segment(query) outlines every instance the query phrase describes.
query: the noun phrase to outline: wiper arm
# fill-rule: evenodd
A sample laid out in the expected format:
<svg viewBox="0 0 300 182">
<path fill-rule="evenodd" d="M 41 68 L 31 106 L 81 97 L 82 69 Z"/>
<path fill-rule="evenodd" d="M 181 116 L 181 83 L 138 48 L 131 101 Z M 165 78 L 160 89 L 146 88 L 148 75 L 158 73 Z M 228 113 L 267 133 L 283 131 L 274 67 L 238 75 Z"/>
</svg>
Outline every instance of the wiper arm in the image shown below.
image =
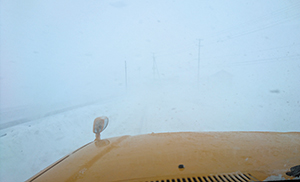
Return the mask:
<svg viewBox="0 0 300 182">
<path fill-rule="evenodd" d="M 295 166 L 289 169 L 291 170 L 288 172 L 286 172 L 286 175 L 295 177 L 299 177 L 300 175 L 300 165 L 296 165 L 298 166 Z"/>
</svg>

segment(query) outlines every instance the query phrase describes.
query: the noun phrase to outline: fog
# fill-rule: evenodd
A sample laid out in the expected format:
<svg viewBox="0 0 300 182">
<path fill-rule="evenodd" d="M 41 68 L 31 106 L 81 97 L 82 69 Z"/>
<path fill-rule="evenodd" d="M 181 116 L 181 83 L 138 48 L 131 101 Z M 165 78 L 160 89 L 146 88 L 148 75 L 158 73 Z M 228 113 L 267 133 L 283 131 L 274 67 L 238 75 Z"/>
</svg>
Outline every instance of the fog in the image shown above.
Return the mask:
<svg viewBox="0 0 300 182">
<path fill-rule="evenodd" d="M 300 4 L 297 0 L 201 1 L 196 0 L 186 1 L 169 0 L 137 1 L 132 0 L 124 1 L 32 1 L 0 0 L 0 119 L 0 178 L 6 181 L 24 181 L 53 162 L 95 138 L 90 129 L 94 118 L 103 114 L 110 118 L 109 127 L 102 133 L 104 138 L 126 135 L 134 135 L 155 132 L 201 131 L 299 131 L 300 105 Z"/>
<path fill-rule="evenodd" d="M 211 77 L 220 72 L 229 76 L 232 92 L 239 92 L 256 97 L 258 93 L 267 92 L 274 95 L 285 93 L 289 102 L 295 102 L 299 107 L 299 99 L 298 95 L 300 82 L 299 67 L 300 23 L 300 6 L 298 1 L 212 1 L 208 2 L 200 1 L 86 1 L 77 2 L 67 1 L 46 2 L 24 1 L 9 1 L 1 0 L 1 124 L 20 119 L 44 114 L 65 108 L 80 106 L 131 93 L 143 92 L 151 84 L 173 85 L 171 90 L 180 89 L 184 85 L 196 89 L 209 90 L 207 89 L 219 90 L 227 84 L 217 78 L 208 84 Z M 200 95 L 198 91 L 195 96 Z"/>
</svg>

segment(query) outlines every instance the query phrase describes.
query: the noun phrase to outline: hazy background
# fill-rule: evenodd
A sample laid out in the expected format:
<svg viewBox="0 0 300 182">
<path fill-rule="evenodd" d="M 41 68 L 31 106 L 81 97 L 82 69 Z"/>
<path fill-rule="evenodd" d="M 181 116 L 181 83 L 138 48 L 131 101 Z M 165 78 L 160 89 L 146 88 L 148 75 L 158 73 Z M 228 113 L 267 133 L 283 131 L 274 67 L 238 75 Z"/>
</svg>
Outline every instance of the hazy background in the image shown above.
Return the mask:
<svg viewBox="0 0 300 182">
<path fill-rule="evenodd" d="M 126 135 L 146 134 L 151 132 L 208 131 L 275 131 L 279 132 L 300 131 L 300 0 L 231 0 L 213 1 L 191 0 L 187 1 L 167 0 L 153 0 L 149 1 L 135 0 L 122 1 L 106 0 L 66 1 L 0 0 L 0 166 L 0 181 L 24 181 L 60 158 L 94 139 L 92 131 L 92 123 L 95 117 L 105 115 L 111 120 L 108 127 L 100 136 L 104 138 Z M 200 38 L 200 64 L 198 78 L 199 40 Z M 127 69 L 127 80 L 124 74 Z"/>
<path fill-rule="evenodd" d="M 191 86 L 197 86 L 198 40 L 202 38 L 200 56 L 200 85 L 204 86 L 211 76 L 220 72 L 228 76 L 231 83 L 238 88 L 249 89 L 249 93 L 259 89 L 275 93 L 288 93 L 292 102 L 297 101 L 299 107 L 300 69 L 300 4 L 297 0 L 233 1 L 179 1 L 173 0 L 155 1 L 30 1 L 1 0 L 1 124 L 9 121 L 8 115 L 19 113 L 29 108 L 36 108 L 34 113 L 50 110 L 89 103 L 125 93 L 125 60 L 127 64 L 128 84 L 128 90 L 134 89 L 138 86 L 143 88 L 155 79 L 165 83 L 175 85 L 175 89 L 180 89 L 182 83 L 187 83 Z M 153 74 L 153 55 L 155 59 L 156 65 Z M 212 85 L 217 85 L 224 80 L 216 80 Z"/>
</svg>

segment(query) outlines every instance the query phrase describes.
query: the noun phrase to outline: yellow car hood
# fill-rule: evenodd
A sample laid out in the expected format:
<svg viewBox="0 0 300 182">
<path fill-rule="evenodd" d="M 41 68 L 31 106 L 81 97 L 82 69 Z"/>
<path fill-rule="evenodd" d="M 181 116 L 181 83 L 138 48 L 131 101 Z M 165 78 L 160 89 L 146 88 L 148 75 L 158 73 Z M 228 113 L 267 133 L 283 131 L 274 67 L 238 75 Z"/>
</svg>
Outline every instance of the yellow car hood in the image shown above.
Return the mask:
<svg viewBox="0 0 300 182">
<path fill-rule="evenodd" d="M 161 182 L 184 181 L 240 181 L 263 180 L 271 176 L 278 176 L 282 178 L 292 179 L 285 174 L 292 167 L 300 164 L 300 132 L 294 132 L 285 133 L 271 132 L 182 132 L 180 133 L 163 133 L 132 136 L 126 136 L 94 141 L 82 147 L 53 164 L 27 181 L 132 181 L 157 181 Z"/>
</svg>

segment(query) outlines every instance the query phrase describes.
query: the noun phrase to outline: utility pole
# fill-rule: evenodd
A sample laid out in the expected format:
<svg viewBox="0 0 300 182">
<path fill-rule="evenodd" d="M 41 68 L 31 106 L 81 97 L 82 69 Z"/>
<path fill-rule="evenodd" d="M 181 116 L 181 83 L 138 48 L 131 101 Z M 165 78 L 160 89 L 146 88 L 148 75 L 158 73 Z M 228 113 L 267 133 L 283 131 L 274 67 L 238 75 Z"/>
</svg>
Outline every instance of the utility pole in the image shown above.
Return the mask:
<svg viewBox="0 0 300 182">
<path fill-rule="evenodd" d="M 159 78 L 159 74 L 156 62 L 155 58 L 155 54 L 153 52 L 153 69 L 152 67 L 153 71 L 153 77 L 155 81 L 156 75 L 156 73 L 158 78 Z"/>
<path fill-rule="evenodd" d="M 127 64 L 125 60 L 125 79 L 126 91 L 127 93 Z"/>
<path fill-rule="evenodd" d="M 198 65 L 197 80 L 197 85 L 199 89 L 200 79 L 200 54 L 201 40 L 203 39 L 197 39 L 199 40 L 198 47 Z"/>
</svg>

